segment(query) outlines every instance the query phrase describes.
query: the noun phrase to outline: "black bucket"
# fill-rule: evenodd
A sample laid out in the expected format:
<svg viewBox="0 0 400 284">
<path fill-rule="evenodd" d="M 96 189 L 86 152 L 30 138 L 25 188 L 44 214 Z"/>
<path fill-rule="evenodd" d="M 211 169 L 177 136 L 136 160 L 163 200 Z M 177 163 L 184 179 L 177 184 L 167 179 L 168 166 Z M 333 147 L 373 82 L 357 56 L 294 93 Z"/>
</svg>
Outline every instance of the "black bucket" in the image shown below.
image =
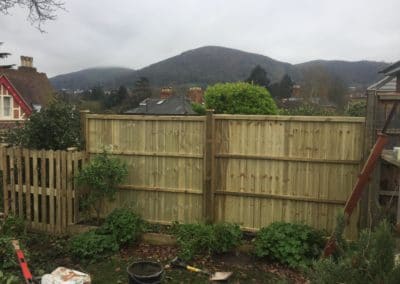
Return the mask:
<svg viewBox="0 0 400 284">
<path fill-rule="evenodd" d="M 129 284 L 157 284 L 162 282 L 164 271 L 163 267 L 159 263 L 155 262 L 147 261 L 138 261 L 128 266 L 127 270 L 129 277 Z"/>
</svg>

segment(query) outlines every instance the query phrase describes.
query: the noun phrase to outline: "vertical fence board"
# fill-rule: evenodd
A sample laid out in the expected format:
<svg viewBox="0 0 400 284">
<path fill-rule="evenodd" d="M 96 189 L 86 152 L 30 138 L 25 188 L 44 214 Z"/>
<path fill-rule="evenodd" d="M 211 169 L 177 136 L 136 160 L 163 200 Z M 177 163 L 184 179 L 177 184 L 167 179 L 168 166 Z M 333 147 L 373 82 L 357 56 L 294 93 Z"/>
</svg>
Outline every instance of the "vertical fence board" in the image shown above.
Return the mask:
<svg viewBox="0 0 400 284">
<path fill-rule="evenodd" d="M 67 201 L 66 197 L 67 181 L 67 154 L 64 150 L 61 153 L 61 186 L 60 190 L 61 200 L 61 206 L 60 204 L 61 210 L 61 216 L 60 224 L 61 222 L 62 231 L 66 230 L 68 217 L 67 216 Z"/>
<path fill-rule="evenodd" d="M 59 235 L 62 231 L 62 206 L 61 201 L 62 203 L 61 191 L 62 193 L 61 186 L 62 185 L 61 178 L 61 150 L 60 152 L 59 150 L 55 152 L 56 172 L 56 189 L 57 187 L 56 194 L 56 230 Z"/>
<path fill-rule="evenodd" d="M 46 151 L 42 150 L 41 152 L 40 150 L 40 177 L 41 197 L 41 221 L 40 221 L 42 228 L 43 232 L 47 230 L 47 187 L 46 162 Z"/>
<path fill-rule="evenodd" d="M 22 165 L 22 152 L 21 148 L 16 148 L 15 154 L 17 169 L 17 178 L 18 186 L 17 184 L 18 192 L 18 216 L 22 218 L 24 218 L 24 211 L 23 198 L 24 192 L 23 194 L 22 179 L 23 172 Z"/>
<path fill-rule="evenodd" d="M 32 220 L 31 199 L 31 189 L 30 160 L 30 154 L 29 149 L 23 149 L 23 153 L 25 168 L 25 181 L 24 183 L 25 187 L 25 191 L 26 211 L 26 215 L 25 219 L 26 219 L 29 225 L 30 225 Z"/>
<path fill-rule="evenodd" d="M 5 214 L 7 215 L 9 211 L 10 206 L 9 195 L 8 177 L 7 158 L 7 149 L 4 145 L 2 148 L 1 146 L 1 161 L 2 173 L 3 191 L 4 211 Z"/>
<path fill-rule="evenodd" d="M 9 158 L 10 162 L 10 170 L 9 168 L 10 175 L 10 179 L 11 203 L 11 210 L 12 214 L 16 215 L 16 200 L 15 181 L 15 163 L 14 154 L 15 148 L 13 147 L 8 149 Z"/>
<path fill-rule="evenodd" d="M 48 185 L 49 191 L 49 223 L 50 231 L 54 233 L 55 231 L 55 191 L 56 191 L 54 183 L 54 152 L 55 151 L 51 150 L 48 152 L 49 168 L 48 174 L 49 178 L 48 177 L 49 181 Z"/>
<path fill-rule="evenodd" d="M 72 182 L 74 199 L 73 197 L 73 213 L 74 211 L 73 218 L 73 223 L 78 223 L 80 218 L 79 213 L 79 198 L 80 196 L 75 179 L 75 177 L 77 174 L 79 170 L 78 159 L 78 152 L 74 152 L 73 155 L 73 180 Z"/>
<path fill-rule="evenodd" d="M 67 162 L 66 183 L 66 188 L 67 208 L 67 225 L 69 225 L 73 223 L 73 209 L 72 190 L 73 190 L 72 185 L 73 180 L 72 171 L 72 160 L 73 162 L 72 157 L 73 152 L 68 150 L 67 154 L 67 158 L 66 162 Z"/>
<path fill-rule="evenodd" d="M 32 151 L 32 166 L 33 184 L 34 190 L 33 199 L 34 217 L 34 221 L 32 225 L 37 228 L 39 225 L 39 198 L 38 179 L 38 152 L 36 151 Z"/>
</svg>

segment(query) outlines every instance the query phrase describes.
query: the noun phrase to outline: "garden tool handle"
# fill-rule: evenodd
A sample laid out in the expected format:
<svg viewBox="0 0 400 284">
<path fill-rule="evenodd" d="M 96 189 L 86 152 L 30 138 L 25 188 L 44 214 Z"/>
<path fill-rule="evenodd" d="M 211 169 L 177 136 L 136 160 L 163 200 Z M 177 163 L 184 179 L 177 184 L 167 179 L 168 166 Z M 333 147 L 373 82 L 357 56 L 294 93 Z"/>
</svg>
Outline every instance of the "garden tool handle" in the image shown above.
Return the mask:
<svg viewBox="0 0 400 284">
<path fill-rule="evenodd" d="M 195 272 L 204 272 L 200 269 L 189 265 L 185 265 L 187 266 L 185 267 L 188 271 Z"/>
<path fill-rule="evenodd" d="M 204 275 L 210 276 L 211 274 L 207 271 L 201 269 L 188 265 L 187 264 L 186 269 L 189 271 L 199 273 L 206 274 Z"/>
</svg>

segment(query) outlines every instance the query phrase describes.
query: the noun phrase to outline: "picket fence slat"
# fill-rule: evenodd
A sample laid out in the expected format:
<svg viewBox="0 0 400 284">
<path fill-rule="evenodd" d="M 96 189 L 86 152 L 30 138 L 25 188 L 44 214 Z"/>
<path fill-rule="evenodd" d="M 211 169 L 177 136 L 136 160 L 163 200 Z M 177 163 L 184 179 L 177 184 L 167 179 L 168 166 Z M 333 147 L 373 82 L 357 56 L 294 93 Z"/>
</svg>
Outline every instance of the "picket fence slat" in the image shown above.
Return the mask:
<svg viewBox="0 0 400 284">
<path fill-rule="evenodd" d="M 12 214 L 16 214 L 16 201 L 15 184 L 14 173 L 15 175 L 14 166 L 14 148 L 10 148 L 9 150 L 10 168 L 10 176 L 11 202 L 11 208 Z"/>
<path fill-rule="evenodd" d="M 7 216 L 9 209 L 9 193 L 7 183 L 8 172 L 7 165 L 7 156 L 6 149 L 4 146 L 1 150 L 1 164 L 3 176 L 2 175 L 3 183 L 4 208 L 4 212 Z"/>
<path fill-rule="evenodd" d="M 61 233 L 62 231 L 62 226 L 61 221 L 60 221 L 62 217 L 61 198 L 61 153 L 60 151 L 56 151 L 56 188 L 58 189 L 57 193 L 58 193 L 56 198 L 57 210 L 57 214 L 56 212 L 58 222 L 57 223 L 57 227 L 56 231 L 57 233 Z"/>
<path fill-rule="evenodd" d="M 49 189 L 50 193 L 49 198 L 49 208 L 50 212 L 49 216 L 50 220 L 49 221 L 50 227 L 50 231 L 53 232 L 55 231 L 54 224 L 55 226 L 55 212 L 54 207 L 55 209 L 54 202 L 55 193 L 54 182 L 54 153 L 52 150 L 48 152 L 49 164 Z"/>
<path fill-rule="evenodd" d="M 23 154 L 25 166 L 25 185 L 26 191 L 25 195 L 26 207 L 26 216 L 25 218 L 29 225 L 30 224 L 32 220 L 31 209 L 31 187 L 30 180 L 31 182 L 30 175 L 30 156 L 29 149 L 23 149 Z"/>
</svg>

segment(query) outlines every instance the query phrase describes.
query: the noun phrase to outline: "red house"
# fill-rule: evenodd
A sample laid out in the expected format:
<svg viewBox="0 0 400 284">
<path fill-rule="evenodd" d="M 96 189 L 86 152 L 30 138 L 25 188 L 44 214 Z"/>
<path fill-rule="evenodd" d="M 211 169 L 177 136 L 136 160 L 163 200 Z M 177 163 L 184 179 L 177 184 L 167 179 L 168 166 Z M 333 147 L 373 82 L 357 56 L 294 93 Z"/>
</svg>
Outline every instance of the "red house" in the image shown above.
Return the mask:
<svg viewBox="0 0 400 284">
<path fill-rule="evenodd" d="M 39 73 L 32 65 L 33 60 L 31 57 L 21 56 L 21 65 L 18 69 L 6 68 L 0 68 L 0 130 L 8 129 L 14 127 L 18 121 L 23 121 L 29 117 L 33 111 L 37 111 L 41 108 L 49 104 L 54 98 L 54 91 L 45 73 Z"/>
</svg>

